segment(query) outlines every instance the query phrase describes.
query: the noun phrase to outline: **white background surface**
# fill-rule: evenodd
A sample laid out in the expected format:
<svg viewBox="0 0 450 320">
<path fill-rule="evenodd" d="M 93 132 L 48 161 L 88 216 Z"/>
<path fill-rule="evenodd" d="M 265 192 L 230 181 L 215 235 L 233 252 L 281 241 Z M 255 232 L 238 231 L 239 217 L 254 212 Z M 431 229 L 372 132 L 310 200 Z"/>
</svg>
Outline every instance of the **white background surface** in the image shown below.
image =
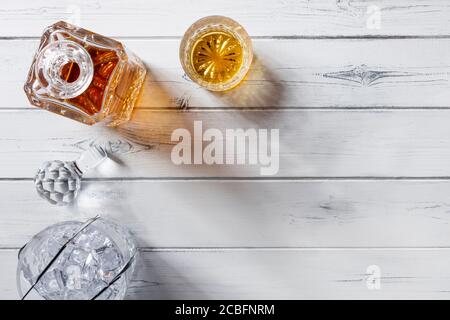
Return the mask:
<svg viewBox="0 0 450 320">
<path fill-rule="evenodd" d="M 125 224 L 135 233 L 144 255 L 127 298 L 435 298 L 450 298 L 450 4 L 447 0 L 335 1 L 328 0 L 164 1 L 105 1 L 19 0 L 1 3 L 0 22 L 0 298 L 17 299 L 15 280 L 17 251 L 31 236 L 50 224 L 65 220 L 81 220 L 100 214 Z M 82 27 L 119 39 L 146 62 L 150 74 L 131 122 L 114 131 L 99 127 L 90 127 L 30 106 L 22 88 L 43 28 L 61 19 L 78 22 Z M 193 21 L 210 14 L 227 15 L 241 23 L 253 38 L 256 60 L 246 82 L 226 95 L 207 92 L 186 79 L 178 61 L 178 47 L 181 36 Z M 174 166 L 170 159 L 172 130 L 181 127 L 192 129 L 193 120 L 202 120 L 205 128 L 280 128 L 280 171 L 275 177 L 261 177 L 256 166 Z M 31 179 L 41 162 L 52 159 L 73 160 L 92 143 L 104 145 L 116 160 L 88 175 L 81 194 L 73 207 L 52 207 L 37 196 Z M 367 267 L 376 264 L 381 270 L 381 290 L 368 290 Z M 380 29 L 366 28 L 371 5 L 380 9 Z"/>
</svg>

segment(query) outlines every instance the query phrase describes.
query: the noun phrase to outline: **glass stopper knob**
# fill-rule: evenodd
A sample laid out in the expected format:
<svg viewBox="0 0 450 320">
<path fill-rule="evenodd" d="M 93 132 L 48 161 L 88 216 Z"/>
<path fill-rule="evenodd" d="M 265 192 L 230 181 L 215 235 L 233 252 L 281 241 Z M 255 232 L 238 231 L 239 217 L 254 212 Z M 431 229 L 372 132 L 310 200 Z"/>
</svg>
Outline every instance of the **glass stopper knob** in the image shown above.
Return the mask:
<svg viewBox="0 0 450 320">
<path fill-rule="evenodd" d="M 43 163 L 37 172 L 34 180 L 37 192 L 43 198 L 55 205 L 66 205 L 72 202 L 76 197 L 80 189 L 81 178 L 84 173 L 100 164 L 107 156 L 105 150 L 98 146 L 91 146 L 88 150 L 84 151 L 76 161 L 66 161 L 54 160 Z"/>
</svg>

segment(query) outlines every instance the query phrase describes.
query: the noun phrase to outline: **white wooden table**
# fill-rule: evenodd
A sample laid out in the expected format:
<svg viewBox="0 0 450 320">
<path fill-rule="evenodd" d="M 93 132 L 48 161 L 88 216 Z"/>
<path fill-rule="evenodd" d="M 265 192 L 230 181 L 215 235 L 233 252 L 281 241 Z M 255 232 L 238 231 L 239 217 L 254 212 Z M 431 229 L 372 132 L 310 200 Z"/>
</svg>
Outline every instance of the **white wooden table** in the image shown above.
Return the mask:
<svg viewBox="0 0 450 320">
<path fill-rule="evenodd" d="M 0 19 L 0 298 L 17 299 L 15 272 L 18 248 L 44 227 L 63 220 L 82 220 L 97 214 L 120 221 L 134 232 L 143 251 L 141 264 L 129 291 L 128 298 L 371 298 L 450 298 L 450 2 L 446 0 L 379 0 L 369 1 L 331 0 L 278 0 L 114 1 L 18 0 L 1 3 Z M 78 21 L 82 27 L 119 39 L 144 60 L 150 72 L 132 122 L 117 130 L 86 126 L 30 106 L 21 89 L 43 28 L 61 19 Z M 212 14 L 226 15 L 242 23 L 254 40 L 255 63 L 244 85 L 225 95 L 216 95 L 199 88 L 185 78 L 178 59 L 178 45 L 183 32 L 195 19 Z M 194 120 L 201 120 L 206 128 L 280 128 L 280 170 L 275 177 L 261 177 L 256 166 L 175 166 L 170 159 L 172 130 L 182 127 L 191 128 Z M 74 207 L 52 207 L 38 197 L 31 181 L 38 164 L 50 159 L 72 160 L 91 144 L 103 144 L 116 160 L 89 174 Z M 370 286 L 372 264 L 381 271 L 381 289 Z"/>
</svg>

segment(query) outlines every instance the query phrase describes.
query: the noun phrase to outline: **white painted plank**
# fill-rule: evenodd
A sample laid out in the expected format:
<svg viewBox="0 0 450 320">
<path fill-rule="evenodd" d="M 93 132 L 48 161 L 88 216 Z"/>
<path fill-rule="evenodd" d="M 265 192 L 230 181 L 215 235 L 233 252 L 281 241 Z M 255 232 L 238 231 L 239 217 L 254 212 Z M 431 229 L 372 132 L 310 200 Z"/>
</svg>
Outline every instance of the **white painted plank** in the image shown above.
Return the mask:
<svg viewBox="0 0 450 320">
<path fill-rule="evenodd" d="M 143 254 L 144 266 L 137 275 L 132 287 L 129 291 L 129 298 L 136 299 L 161 298 L 182 299 L 323 299 L 448 299 L 450 283 L 450 252 L 446 250 L 414 250 L 410 251 L 396 250 L 357 250 L 326 250 L 296 251 L 249 251 L 177 252 L 153 252 Z M 370 278 L 366 272 L 370 265 L 377 265 L 381 270 L 381 290 L 368 290 L 366 283 Z"/>
<path fill-rule="evenodd" d="M 256 60 L 245 82 L 234 90 L 221 94 L 215 94 L 199 87 L 185 77 L 179 62 L 178 52 L 179 40 L 124 40 L 124 42 L 145 61 L 149 68 L 149 76 L 142 91 L 142 96 L 137 108 L 237 108 L 271 108 L 385 107 L 418 108 L 427 107 L 450 107 L 450 55 L 450 39 L 418 39 L 358 40 L 340 39 L 266 40 L 258 39 L 254 41 Z M 10 41 L 2 40 L 0 44 L 0 90 L 1 97 L 0 108 L 21 108 L 30 107 L 22 88 L 38 43 L 37 40 L 18 40 Z"/>
<path fill-rule="evenodd" d="M 448 236 L 450 181 L 360 181 L 356 180 L 340 181 L 305 181 L 93 181 L 85 182 L 79 197 L 72 207 L 56 207 L 39 198 L 31 181 L 0 181 L 0 226 L 0 247 L 19 248 L 35 234 L 49 225 L 64 220 L 85 220 L 98 214 L 122 223 L 134 232 L 140 246 L 149 247 L 381 247 L 450 247 L 450 240 Z"/>
<path fill-rule="evenodd" d="M 73 21 L 85 27 L 107 35 L 116 36 L 181 36 L 190 24 L 201 17 L 214 14 L 230 16 L 243 24 L 252 36 L 340 36 L 383 35 L 448 35 L 450 30 L 450 6 L 447 0 L 396 0 L 395 2 L 386 0 L 354 1 L 317 0 L 313 1 L 301 0 L 249 0 L 237 1 L 221 0 L 212 2 L 207 0 L 185 1 L 170 0 L 160 1 L 154 0 L 150 1 L 134 0 L 125 1 L 115 0 L 86 1 L 62 0 L 21 0 L 4 2 L 0 14 L 0 36 L 39 36 L 44 27 L 61 19 Z"/>
<path fill-rule="evenodd" d="M 322 177 L 383 176 L 438 177 L 450 175 L 450 141 L 449 110 L 416 111 L 412 110 L 380 111 L 344 110 L 297 111 L 293 110 L 275 111 L 208 111 L 185 112 L 138 110 L 129 123 L 115 130 L 99 127 L 90 127 L 45 111 L 2 111 L 0 118 L 0 141 L 1 147 L 0 178 L 32 177 L 38 165 L 50 159 L 72 160 L 91 144 L 104 145 L 120 163 L 110 161 L 100 169 L 89 173 L 91 177 L 261 177 L 260 165 L 175 165 L 171 159 L 171 152 L 176 142 L 171 142 L 171 133 L 178 128 L 185 128 L 192 132 L 193 121 L 203 121 L 203 129 L 216 128 L 220 130 L 241 128 L 270 129 L 279 129 L 280 148 L 279 177 Z M 194 138 L 198 143 L 201 138 Z"/>
<path fill-rule="evenodd" d="M 127 294 L 127 299 L 448 299 L 450 295 L 450 253 L 448 249 L 374 250 L 363 249 L 359 250 L 263 250 L 184 250 L 143 252 L 135 275 Z M 3 275 L 0 279 L 0 299 L 17 299 L 15 273 L 17 254 L 16 250 L 0 250 L 0 269 Z M 373 265 L 378 266 L 381 272 L 380 290 L 368 290 L 367 283 L 373 278 L 367 268 Z"/>
<path fill-rule="evenodd" d="M 16 285 L 16 278 L 17 258 L 18 250 L 8 250 L 2 249 L 0 252 L 0 256 L 2 263 L 0 263 L 0 271 L 2 276 L 0 278 L 0 300 L 10 300 L 19 298 Z"/>
</svg>

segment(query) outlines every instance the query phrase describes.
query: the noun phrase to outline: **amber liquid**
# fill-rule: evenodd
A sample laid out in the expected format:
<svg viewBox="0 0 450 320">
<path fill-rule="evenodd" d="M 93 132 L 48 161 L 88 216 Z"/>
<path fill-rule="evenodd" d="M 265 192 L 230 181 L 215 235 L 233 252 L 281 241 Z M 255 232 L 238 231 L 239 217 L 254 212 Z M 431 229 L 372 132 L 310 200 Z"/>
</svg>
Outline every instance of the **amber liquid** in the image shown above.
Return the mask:
<svg viewBox="0 0 450 320">
<path fill-rule="evenodd" d="M 242 65 L 243 59 L 242 60 L 243 52 L 242 47 L 239 41 L 232 35 L 223 31 L 215 32 L 213 31 L 199 37 L 192 47 L 191 56 L 191 63 L 193 68 L 201 80 L 212 83 L 220 83 L 228 81 L 238 73 Z"/>
<path fill-rule="evenodd" d="M 65 100 L 69 103 L 76 106 L 87 114 L 91 116 L 97 113 L 101 110 L 105 90 L 111 76 L 119 60 L 118 56 L 114 51 L 101 49 L 91 46 L 85 46 L 85 48 L 91 56 L 94 66 L 94 74 L 92 82 L 86 90 L 80 95 L 74 98 Z M 81 71 L 76 63 L 69 63 L 61 69 L 61 77 L 68 82 L 74 82 L 78 77 Z"/>
</svg>

